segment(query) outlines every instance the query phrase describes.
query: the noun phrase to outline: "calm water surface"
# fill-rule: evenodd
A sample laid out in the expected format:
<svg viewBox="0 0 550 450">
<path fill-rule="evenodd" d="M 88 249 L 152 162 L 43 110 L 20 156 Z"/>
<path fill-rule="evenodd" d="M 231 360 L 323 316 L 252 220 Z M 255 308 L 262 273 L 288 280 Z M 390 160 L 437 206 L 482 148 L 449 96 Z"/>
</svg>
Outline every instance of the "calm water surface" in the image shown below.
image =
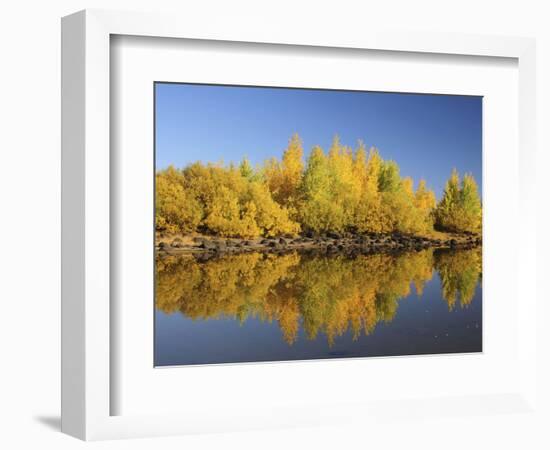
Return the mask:
<svg viewBox="0 0 550 450">
<path fill-rule="evenodd" d="M 281 255 L 258 253 L 231 255 L 199 263 L 192 257 L 169 257 L 157 260 L 157 282 L 155 324 L 155 366 L 379 356 L 471 352 L 482 352 L 481 248 L 470 250 L 426 250 L 398 255 L 379 254 L 349 258 L 342 256 L 318 256 L 296 253 Z"/>
</svg>

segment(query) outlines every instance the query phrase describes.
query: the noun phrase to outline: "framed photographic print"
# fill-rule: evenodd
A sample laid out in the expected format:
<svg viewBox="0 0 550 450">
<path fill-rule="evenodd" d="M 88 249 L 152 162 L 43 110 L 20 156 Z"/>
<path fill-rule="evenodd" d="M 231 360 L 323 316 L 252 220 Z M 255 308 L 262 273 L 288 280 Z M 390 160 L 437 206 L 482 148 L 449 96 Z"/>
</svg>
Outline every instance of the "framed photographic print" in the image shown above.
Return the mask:
<svg viewBox="0 0 550 450">
<path fill-rule="evenodd" d="M 190 19 L 146 14 L 87 11 L 63 18 L 63 368 L 62 431 L 86 440 L 348 422 L 398 414 L 415 415 L 420 411 L 465 415 L 490 414 L 502 407 L 522 414 L 536 395 L 535 327 L 528 308 L 534 306 L 534 237 L 527 232 L 534 220 L 529 172 L 534 160 L 534 44 L 530 39 L 347 31 L 334 37 L 302 30 L 288 33 L 256 23 L 238 30 L 228 26 L 201 28 Z"/>
</svg>

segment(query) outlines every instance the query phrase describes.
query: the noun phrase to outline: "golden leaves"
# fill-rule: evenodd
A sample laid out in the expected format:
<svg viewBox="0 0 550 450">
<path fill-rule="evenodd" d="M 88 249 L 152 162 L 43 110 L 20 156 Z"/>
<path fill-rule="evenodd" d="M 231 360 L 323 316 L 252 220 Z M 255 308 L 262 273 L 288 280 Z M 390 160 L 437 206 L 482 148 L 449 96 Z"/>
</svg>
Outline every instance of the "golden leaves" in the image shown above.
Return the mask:
<svg viewBox="0 0 550 450">
<path fill-rule="evenodd" d="M 275 158 L 266 161 L 262 167 L 253 168 L 245 157 L 237 168 L 233 165 L 193 163 L 181 171 L 171 167 L 156 174 L 156 224 L 159 231 L 183 233 L 198 231 L 229 237 L 247 237 L 270 236 L 309 230 L 320 233 L 329 231 L 390 232 L 397 231 L 416 234 L 431 233 L 435 218 L 441 230 L 481 232 L 481 205 L 475 180 L 471 175 L 465 175 L 461 183 L 458 173 L 454 170 L 446 186 L 443 198 L 437 206 L 434 192 L 428 189 L 425 180 L 420 180 L 415 192 L 412 177 L 401 178 L 399 165 L 394 161 L 384 161 L 376 148 L 371 148 L 368 155 L 364 144 L 360 141 L 356 151 L 342 144 L 336 135 L 327 155 L 319 145 L 312 149 L 304 166 L 302 142 L 296 133 L 290 139 L 280 162 Z"/>
</svg>

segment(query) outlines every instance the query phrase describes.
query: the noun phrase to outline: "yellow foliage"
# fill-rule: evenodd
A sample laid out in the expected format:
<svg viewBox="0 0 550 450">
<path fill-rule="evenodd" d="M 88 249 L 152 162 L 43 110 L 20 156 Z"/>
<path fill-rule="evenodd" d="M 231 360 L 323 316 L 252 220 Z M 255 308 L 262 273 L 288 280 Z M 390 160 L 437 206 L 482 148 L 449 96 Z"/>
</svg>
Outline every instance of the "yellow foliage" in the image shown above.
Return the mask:
<svg viewBox="0 0 550 450">
<path fill-rule="evenodd" d="M 294 134 L 291 138 L 280 163 L 274 158 L 266 162 L 264 174 L 267 184 L 274 198 L 278 203 L 287 207 L 293 205 L 296 200 L 297 192 L 299 186 L 301 182 L 303 171 L 303 154 L 302 143 L 298 134 Z"/>
<path fill-rule="evenodd" d="M 165 230 L 172 233 L 193 231 L 200 223 L 202 212 L 200 206 L 184 187 L 182 174 L 172 167 L 170 167 L 166 170 L 156 175 L 156 228 L 160 230 Z"/>
<path fill-rule="evenodd" d="M 444 196 L 437 206 L 434 192 L 427 188 L 425 180 L 421 179 L 415 192 L 413 180 L 408 177 L 402 178 L 396 162 L 383 160 L 376 148 L 371 148 L 368 155 L 364 144 L 360 141 L 356 150 L 341 144 L 336 135 L 327 155 L 319 145 L 312 149 L 304 167 L 302 143 L 297 133 L 291 137 L 280 162 L 275 158 L 266 161 L 263 166 L 254 169 L 245 157 L 238 167 L 231 165 L 194 163 L 179 171 L 171 167 L 157 174 L 156 221 L 158 230 L 172 232 L 200 231 L 223 236 L 247 237 L 270 236 L 309 230 L 320 233 L 334 231 L 433 233 L 434 219 L 440 230 L 481 232 L 481 206 L 476 183 L 471 175 L 465 175 L 461 183 L 458 174 L 455 170 L 446 185 Z"/>
<path fill-rule="evenodd" d="M 244 237 L 273 236 L 286 233 L 297 233 L 300 229 L 299 225 L 290 219 L 288 210 L 274 201 L 265 183 L 255 177 L 248 163 L 244 162 L 238 168 L 231 166 L 226 168 L 218 164 L 204 165 L 200 163 L 191 164 L 180 173 L 171 167 L 157 174 L 157 229 L 172 232 L 182 232 L 201 231 L 227 237 Z"/>
<path fill-rule="evenodd" d="M 270 236 L 274 236 L 287 233 L 293 234 L 300 231 L 300 226 L 289 218 L 289 213 L 287 208 L 282 207 L 274 201 L 266 185 L 260 182 L 253 182 L 248 184 L 245 196 L 250 204 L 254 206 L 254 214 L 252 216 L 260 232 L 255 235 Z"/>
</svg>

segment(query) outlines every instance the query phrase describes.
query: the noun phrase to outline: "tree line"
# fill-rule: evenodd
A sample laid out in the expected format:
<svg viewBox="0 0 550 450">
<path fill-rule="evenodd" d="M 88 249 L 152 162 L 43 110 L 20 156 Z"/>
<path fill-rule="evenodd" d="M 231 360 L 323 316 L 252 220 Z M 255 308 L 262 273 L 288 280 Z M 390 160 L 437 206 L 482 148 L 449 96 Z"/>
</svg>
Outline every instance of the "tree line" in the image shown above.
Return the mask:
<svg viewBox="0 0 550 450">
<path fill-rule="evenodd" d="M 311 231 L 316 233 L 349 231 L 382 233 L 397 232 L 420 234 L 429 233 L 434 230 L 481 233 L 482 208 L 476 181 L 472 175 L 466 173 L 461 180 L 457 171 L 453 170 L 440 201 L 436 202 L 435 192 L 428 188 L 425 180 L 420 180 L 415 190 L 412 178 L 401 176 L 398 164 L 394 161 L 383 159 L 375 147 L 368 149 L 361 140 L 355 149 L 342 144 L 336 135 L 327 153 L 319 146 L 314 146 L 304 164 L 304 152 L 300 138 L 296 133 L 291 138 L 280 160 L 273 158 L 254 168 L 245 157 L 238 166 L 197 162 L 180 169 L 171 166 L 156 173 L 156 229 L 161 232 L 180 233 L 201 232 L 227 237 L 259 237 Z"/>
</svg>

